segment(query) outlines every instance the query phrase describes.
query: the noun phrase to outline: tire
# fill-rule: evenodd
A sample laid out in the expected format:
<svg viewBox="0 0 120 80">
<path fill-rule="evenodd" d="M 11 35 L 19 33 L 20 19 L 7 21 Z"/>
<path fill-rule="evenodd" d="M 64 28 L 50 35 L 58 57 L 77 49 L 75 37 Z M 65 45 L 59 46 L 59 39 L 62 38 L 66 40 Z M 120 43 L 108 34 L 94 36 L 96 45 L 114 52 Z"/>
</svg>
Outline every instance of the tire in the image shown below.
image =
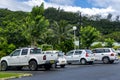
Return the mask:
<svg viewBox="0 0 120 80">
<path fill-rule="evenodd" d="M 1 64 L 1 71 L 6 71 L 8 68 L 7 62 L 6 61 L 2 61 Z"/>
<path fill-rule="evenodd" d="M 80 62 L 83 66 L 84 65 L 88 63 L 87 62 L 85 59 L 81 59 Z"/>
<path fill-rule="evenodd" d="M 60 65 L 61 68 L 65 68 L 65 65 Z"/>
<path fill-rule="evenodd" d="M 110 61 L 108 57 L 104 57 L 102 60 L 104 64 L 108 64 Z"/>
<path fill-rule="evenodd" d="M 33 71 L 37 70 L 38 66 L 36 61 L 33 60 L 29 62 L 29 68 L 32 72 Z"/>
<path fill-rule="evenodd" d="M 114 60 L 112 60 L 111 59 L 110 64 L 113 64 L 114 62 Z"/>
</svg>

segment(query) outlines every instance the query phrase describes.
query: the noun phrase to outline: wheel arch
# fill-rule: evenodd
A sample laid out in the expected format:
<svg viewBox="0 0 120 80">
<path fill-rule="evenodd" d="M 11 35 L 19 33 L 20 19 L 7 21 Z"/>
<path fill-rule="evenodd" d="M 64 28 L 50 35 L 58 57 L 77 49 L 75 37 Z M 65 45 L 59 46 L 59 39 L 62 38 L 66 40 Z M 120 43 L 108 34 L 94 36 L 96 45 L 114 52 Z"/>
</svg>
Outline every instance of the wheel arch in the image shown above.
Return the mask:
<svg viewBox="0 0 120 80">
<path fill-rule="evenodd" d="M 30 63 L 30 61 L 35 61 L 38 65 L 38 61 L 34 58 L 32 58 L 27 62 Z"/>
<path fill-rule="evenodd" d="M 109 60 L 111 59 L 107 56 L 103 56 L 105 57 L 102 57 L 102 62 L 104 58 L 108 58 Z"/>
<path fill-rule="evenodd" d="M 85 58 L 81 58 L 80 61 L 83 59 L 87 61 Z"/>
<path fill-rule="evenodd" d="M 1 62 L 0 63 L 5 62 L 6 62 L 9 67 L 9 64 L 7 60 L 1 60 Z"/>
</svg>

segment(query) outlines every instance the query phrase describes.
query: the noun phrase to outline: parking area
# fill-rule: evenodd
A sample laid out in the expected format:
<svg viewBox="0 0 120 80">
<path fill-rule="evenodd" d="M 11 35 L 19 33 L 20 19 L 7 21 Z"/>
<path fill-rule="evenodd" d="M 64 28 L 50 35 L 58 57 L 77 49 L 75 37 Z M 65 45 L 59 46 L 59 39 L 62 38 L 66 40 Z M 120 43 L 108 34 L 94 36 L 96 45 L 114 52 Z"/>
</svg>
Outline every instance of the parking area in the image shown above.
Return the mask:
<svg viewBox="0 0 120 80">
<path fill-rule="evenodd" d="M 60 80 L 81 80 L 79 79 L 84 80 L 114 80 L 112 79 L 117 80 L 119 80 L 120 78 L 119 79 L 120 71 L 120 63 L 108 64 L 104 64 L 101 62 L 95 62 L 95 64 L 91 65 L 77 65 L 79 64 L 66 65 L 66 67 L 65 68 L 61 68 L 59 67 L 55 69 L 54 68 L 49 71 L 47 71 L 42 68 L 40 68 L 36 71 L 31 71 L 26 68 L 25 68 L 20 71 L 14 70 L 9 70 L 5 72 L 9 72 L 24 73 L 30 73 L 34 76 L 29 77 L 25 77 L 16 79 L 10 79 L 13 80 L 40 80 L 38 79 L 43 80 L 57 80 L 55 79 Z"/>
</svg>

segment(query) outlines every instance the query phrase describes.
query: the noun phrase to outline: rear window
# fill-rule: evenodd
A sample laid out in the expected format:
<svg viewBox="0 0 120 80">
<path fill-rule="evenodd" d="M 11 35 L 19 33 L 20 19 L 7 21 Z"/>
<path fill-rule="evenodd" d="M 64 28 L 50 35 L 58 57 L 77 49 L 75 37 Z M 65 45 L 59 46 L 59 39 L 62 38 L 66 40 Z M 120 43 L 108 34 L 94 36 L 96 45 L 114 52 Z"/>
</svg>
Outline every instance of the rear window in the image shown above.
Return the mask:
<svg viewBox="0 0 120 80">
<path fill-rule="evenodd" d="M 92 51 L 90 50 L 85 50 L 87 53 L 92 54 Z"/>
<path fill-rule="evenodd" d="M 115 49 L 112 48 L 112 50 L 111 48 L 112 52 L 116 52 Z"/>
<path fill-rule="evenodd" d="M 64 53 L 62 52 L 58 52 L 58 56 L 64 56 Z"/>
<path fill-rule="evenodd" d="M 30 54 L 41 54 L 41 49 L 38 49 L 34 48 L 36 49 L 31 49 L 30 52 Z"/>
</svg>

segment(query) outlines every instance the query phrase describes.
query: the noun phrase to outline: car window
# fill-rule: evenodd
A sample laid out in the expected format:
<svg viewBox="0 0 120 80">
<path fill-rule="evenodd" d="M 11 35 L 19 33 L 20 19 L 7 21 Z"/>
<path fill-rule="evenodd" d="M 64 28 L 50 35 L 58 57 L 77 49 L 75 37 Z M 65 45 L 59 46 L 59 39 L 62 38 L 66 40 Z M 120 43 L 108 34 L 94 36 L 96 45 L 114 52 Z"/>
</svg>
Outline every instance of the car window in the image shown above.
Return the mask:
<svg viewBox="0 0 120 80">
<path fill-rule="evenodd" d="M 23 49 L 21 55 L 27 55 L 28 51 L 28 49 Z"/>
<path fill-rule="evenodd" d="M 82 52 L 83 51 L 75 51 L 74 55 L 80 55 Z"/>
<path fill-rule="evenodd" d="M 41 49 L 35 49 L 37 48 L 33 49 L 30 49 L 30 54 L 41 54 Z"/>
<path fill-rule="evenodd" d="M 92 53 L 104 53 L 104 49 L 96 49 L 92 51 L 94 52 Z"/>
<path fill-rule="evenodd" d="M 69 52 L 65 55 L 69 56 L 73 55 L 74 52 L 72 51 Z"/>
<path fill-rule="evenodd" d="M 58 56 L 64 56 L 64 53 L 60 51 L 59 53 L 58 51 Z"/>
<path fill-rule="evenodd" d="M 47 52 L 44 54 L 52 54 L 52 52 Z"/>
<path fill-rule="evenodd" d="M 20 55 L 20 51 L 22 50 L 16 50 L 10 55 L 13 56 L 19 56 Z"/>
<path fill-rule="evenodd" d="M 112 52 L 116 52 L 115 49 L 112 48 L 112 50 L 111 48 Z"/>
<path fill-rule="evenodd" d="M 110 49 L 104 49 L 104 52 L 110 52 Z"/>
<path fill-rule="evenodd" d="M 84 50 L 89 54 L 91 54 L 94 53 L 90 50 Z"/>
</svg>

